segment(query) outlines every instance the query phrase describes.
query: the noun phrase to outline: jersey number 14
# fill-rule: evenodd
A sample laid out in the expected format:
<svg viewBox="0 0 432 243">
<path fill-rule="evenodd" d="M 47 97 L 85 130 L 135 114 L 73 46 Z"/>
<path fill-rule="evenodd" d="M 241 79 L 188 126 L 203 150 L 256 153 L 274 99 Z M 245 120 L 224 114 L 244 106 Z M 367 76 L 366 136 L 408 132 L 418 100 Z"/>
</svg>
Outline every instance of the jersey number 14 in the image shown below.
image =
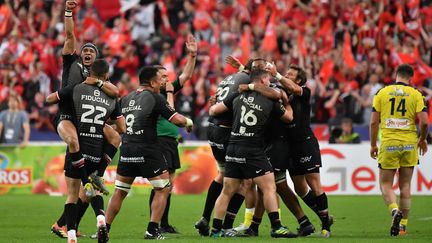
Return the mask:
<svg viewBox="0 0 432 243">
<path fill-rule="evenodd" d="M 396 112 L 400 112 L 402 116 L 405 116 L 406 111 L 407 111 L 405 107 L 405 103 L 406 103 L 404 98 L 402 98 L 397 106 L 396 111 Z M 391 115 L 394 115 L 395 111 L 395 107 L 396 99 L 394 98 L 389 99 L 389 100 L 391 103 Z"/>
</svg>

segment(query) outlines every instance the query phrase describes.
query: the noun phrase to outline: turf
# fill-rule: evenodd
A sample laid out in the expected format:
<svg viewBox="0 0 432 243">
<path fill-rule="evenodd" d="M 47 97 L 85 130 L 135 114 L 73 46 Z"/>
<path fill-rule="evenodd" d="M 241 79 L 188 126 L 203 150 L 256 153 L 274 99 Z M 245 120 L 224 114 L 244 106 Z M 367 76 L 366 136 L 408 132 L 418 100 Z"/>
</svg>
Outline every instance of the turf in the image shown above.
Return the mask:
<svg viewBox="0 0 432 243">
<path fill-rule="evenodd" d="M 317 234 L 306 238 L 294 239 L 284 239 L 295 242 L 392 242 L 396 241 L 403 242 L 431 242 L 432 236 L 431 219 L 432 221 L 432 196 L 415 196 L 413 200 L 409 224 L 409 235 L 393 238 L 389 236 L 390 217 L 380 196 L 329 196 L 330 211 L 336 220 L 332 230 L 332 239 L 322 239 Z M 37 195 L 8 195 L 0 197 L 0 242 L 66 242 L 65 238 L 61 239 L 50 233 L 50 227 L 60 214 L 63 207 L 65 197 L 53 197 Z M 269 223 L 267 217 L 263 220 L 259 238 L 214 239 L 199 237 L 192 225 L 199 219 L 205 198 L 204 195 L 195 195 L 191 196 L 173 196 L 170 223 L 178 228 L 181 234 L 175 235 L 168 235 L 166 242 L 214 242 L 218 241 L 253 242 L 266 242 L 272 240 L 269 236 Z M 114 223 L 110 234 L 111 242 L 143 242 L 143 236 L 148 220 L 148 196 L 136 195 L 127 198 L 120 213 Z M 89 235 L 95 231 L 95 220 L 93 212 L 90 207 L 80 226 L 80 230 Z M 289 212 L 283 207 L 282 212 L 282 222 L 291 229 L 295 229 L 297 224 Z M 308 208 L 304 210 L 317 228 L 320 227 L 318 219 Z M 98 242 L 89 238 L 80 238 L 78 242 Z M 243 209 L 242 208 L 236 226 L 243 217 Z"/>
</svg>

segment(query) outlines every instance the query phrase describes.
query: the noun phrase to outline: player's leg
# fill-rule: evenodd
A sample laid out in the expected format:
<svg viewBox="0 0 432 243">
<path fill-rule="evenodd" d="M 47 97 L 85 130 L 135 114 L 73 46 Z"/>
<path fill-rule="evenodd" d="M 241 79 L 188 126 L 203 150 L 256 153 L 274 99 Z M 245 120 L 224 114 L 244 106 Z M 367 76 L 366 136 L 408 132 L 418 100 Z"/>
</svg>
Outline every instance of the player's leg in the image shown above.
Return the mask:
<svg viewBox="0 0 432 243">
<path fill-rule="evenodd" d="M 253 183 L 251 179 L 247 179 L 249 180 L 243 180 L 238 191 L 233 195 L 228 205 L 223 224 L 223 228 L 225 232 L 226 237 L 227 236 L 229 235 L 228 230 L 230 230 L 232 236 L 236 235 L 237 231 L 233 230 L 233 224 L 235 220 L 236 216 L 244 201 L 244 194 L 245 196 L 247 189 L 252 186 L 250 185 Z"/>
<path fill-rule="evenodd" d="M 115 181 L 115 190 L 113 194 L 108 203 L 106 214 L 106 223 L 108 231 L 110 231 L 112 223 L 119 212 L 122 206 L 123 201 L 126 197 L 131 189 L 135 177 L 130 177 L 119 175 L 118 170 L 117 173 Z"/>
<path fill-rule="evenodd" d="M 396 169 L 380 169 L 379 177 L 380 187 L 381 191 L 384 201 L 390 212 L 393 219 L 390 235 L 395 236 L 399 234 L 399 224 L 402 217 L 402 211 L 400 211 L 398 206 L 397 201 L 396 195 L 392 188 L 395 174 L 396 174 Z"/>
<path fill-rule="evenodd" d="M 62 140 L 66 143 L 69 151 L 69 156 L 72 161 L 72 165 L 79 171 L 82 184 L 85 188 L 86 192 L 87 190 L 90 197 L 93 187 L 89 182 L 87 173 L 84 167 L 85 161 L 81 152 L 80 149 L 78 137 L 75 125 L 69 120 L 64 119 L 59 122 L 57 126 L 57 131 Z"/>
<path fill-rule="evenodd" d="M 400 200 L 400 208 L 403 214 L 403 216 L 400 222 L 400 232 L 398 232 L 402 235 L 405 235 L 407 231 L 406 230 L 411 203 L 411 183 L 413 172 L 414 167 L 401 167 L 399 170 L 399 178 Z"/>
<path fill-rule="evenodd" d="M 219 127 L 213 124 L 209 125 L 207 136 L 208 134 L 209 143 L 214 157 L 217 162 L 218 169 L 219 173 L 210 185 L 209 189 L 208 189 L 204 208 L 201 219 L 195 223 L 195 227 L 198 231 L 200 235 L 207 236 L 209 235 L 209 224 L 211 216 L 213 210 L 217 199 L 221 193 L 223 186 L 223 179 L 225 172 L 225 162 L 226 149 L 228 145 L 227 141 L 229 140 L 231 129 L 227 128 Z"/>
<path fill-rule="evenodd" d="M 173 138 L 169 137 L 158 137 L 159 142 L 163 148 L 162 152 L 168 165 L 169 176 L 170 180 L 170 185 L 172 185 L 175 174 L 176 169 L 180 168 L 180 160 L 178 150 L 178 145 L 177 141 Z M 171 202 L 171 198 L 172 186 L 170 186 L 170 192 L 168 196 L 165 209 L 160 223 L 160 227 L 161 233 L 179 233 L 176 228 L 169 224 L 169 213 Z M 149 205 L 151 205 L 155 194 L 155 190 L 152 190 L 150 196 L 149 201 Z M 151 206 L 150 209 L 151 211 Z"/>
<path fill-rule="evenodd" d="M 157 176 L 148 179 L 152 185 L 155 193 L 151 206 L 151 214 L 150 221 L 148 225 L 145 237 L 147 239 L 164 239 L 159 230 L 159 226 L 165 209 L 168 196 L 170 193 L 170 180 L 168 171 L 165 172 Z"/>
<path fill-rule="evenodd" d="M 312 173 L 307 173 L 305 176 L 307 183 L 312 190 L 316 199 L 316 205 L 319 216 L 322 223 L 322 231 L 321 233 L 323 237 L 330 237 L 331 232 L 330 228 L 331 224 L 331 221 L 329 216 L 328 203 L 327 195 L 326 194 L 322 189 L 320 178 L 319 168 L 316 168 L 315 171 L 311 170 Z"/>
<path fill-rule="evenodd" d="M 121 142 L 121 138 L 119 134 L 109 125 L 104 125 L 104 138 L 103 155 L 100 163 L 96 172 L 90 174 L 89 179 L 95 188 L 101 192 L 105 195 L 110 194 L 106 186 L 105 186 L 103 178 L 102 178 L 107 167 L 111 162 L 115 155 Z"/>
<path fill-rule="evenodd" d="M 215 205 L 214 210 L 213 225 L 211 235 L 213 237 L 221 237 L 222 233 L 223 219 L 225 215 L 230 201 L 233 195 L 237 192 L 240 187 L 241 179 L 228 177 L 224 177 L 224 185 L 221 193 L 217 199 Z"/>
<path fill-rule="evenodd" d="M 70 178 L 72 177 L 65 176 L 66 183 L 67 187 L 67 198 L 66 202 L 64 206 L 65 218 L 68 231 L 67 234 L 68 242 L 75 242 L 77 241 L 76 236 L 76 225 L 77 207 L 76 203 L 78 200 L 79 191 L 80 185 L 80 179 Z"/>
<path fill-rule="evenodd" d="M 251 181 L 250 186 L 246 187 L 245 196 L 245 209 L 244 220 L 238 227 L 234 228 L 237 232 L 244 231 L 248 229 L 250 225 L 251 225 L 255 210 L 256 197 L 256 185 L 252 182 Z"/>
<path fill-rule="evenodd" d="M 289 232 L 288 228 L 282 226 L 280 220 L 278 209 L 279 209 L 278 201 L 276 193 L 276 188 L 275 181 L 273 173 L 267 173 L 254 178 L 252 179 L 256 184 L 263 194 L 263 201 L 264 207 L 268 214 L 271 224 L 272 229 L 271 236 L 277 238 L 281 237 L 286 238 L 290 238 L 298 236 L 297 235 Z"/>
<path fill-rule="evenodd" d="M 298 233 L 299 236 L 306 236 L 311 234 L 316 230 L 312 224 L 304 213 L 297 198 L 297 197 L 288 185 L 286 179 L 286 175 L 285 171 L 281 171 L 276 174 L 276 188 L 277 192 L 286 206 L 290 211 L 296 218 L 299 224 Z"/>
</svg>

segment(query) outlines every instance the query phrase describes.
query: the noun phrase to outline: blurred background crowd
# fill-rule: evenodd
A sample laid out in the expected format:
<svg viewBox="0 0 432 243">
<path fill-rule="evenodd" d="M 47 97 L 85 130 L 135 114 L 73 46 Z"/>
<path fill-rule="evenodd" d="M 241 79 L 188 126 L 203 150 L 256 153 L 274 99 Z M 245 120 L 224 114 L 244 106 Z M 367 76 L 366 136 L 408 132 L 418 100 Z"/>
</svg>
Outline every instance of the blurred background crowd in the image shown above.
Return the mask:
<svg viewBox="0 0 432 243">
<path fill-rule="evenodd" d="M 176 96 L 175 105 L 177 111 L 194 119 L 196 126 L 195 133 L 185 138 L 205 140 L 208 115 L 207 99 L 215 93 L 218 82 L 235 70 L 225 64 L 224 60 L 227 55 L 233 55 L 244 63 L 250 58 L 261 57 L 274 61 L 282 74 L 291 62 L 305 68 L 308 74 L 308 85 L 312 91 L 312 123 L 322 124 L 331 131 L 343 123 L 367 131 L 373 95 L 383 86 L 394 81 L 394 71 L 396 66 L 402 63 L 410 63 L 415 69 L 413 84 L 425 95 L 427 103 L 432 104 L 432 1 L 428 0 L 219 0 L 126 0 L 81 0 L 74 17 L 78 46 L 86 42 L 93 42 L 98 46 L 101 54 L 111 65 L 110 80 L 119 87 L 123 96 L 138 86 L 137 73 L 140 66 L 150 64 L 162 64 L 168 69 L 171 81 L 180 73 L 186 61 L 185 41 L 188 33 L 192 33 L 198 41 L 198 61 L 192 78 Z M 0 0 L 0 111 L 8 109 L 8 97 L 15 96 L 19 98 L 21 108 L 27 111 L 32 132 L 52 133 L 54 129 L 50 121 L 56 113 L 56 107 L 44 107 L 43 102 L 46 95 L 60 88 L 62 67 L 61 52 L 64 41 L 64 28 L 63 24 L 64 0 Z M 335 142 L 344 141 L 333 138 Z M 432 122 L 432 111 L 429 116 Z"/>
</svg>

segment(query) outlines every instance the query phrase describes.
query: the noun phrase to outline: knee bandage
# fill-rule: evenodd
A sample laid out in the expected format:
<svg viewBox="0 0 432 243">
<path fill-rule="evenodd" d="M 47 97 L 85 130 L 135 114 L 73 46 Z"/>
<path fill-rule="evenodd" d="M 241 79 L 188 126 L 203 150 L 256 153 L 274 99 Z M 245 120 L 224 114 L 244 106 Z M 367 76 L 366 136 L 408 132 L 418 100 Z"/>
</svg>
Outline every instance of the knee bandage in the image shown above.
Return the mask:
<svg viewBox="0 0 432 243">
<path fill-rule="evenodd" d="M 131 188 L 131 184 L 129 184 L 122 182 L 118 180 L 115 180 L 115 188 L 121 190 L 122 190 L 128 193 L 129 192 Z"/>
<path fill-rule="evenodd" d="M 168 187 L 172 184 L 170 184 L 170 180 L 168 179 L 158 179 L 154 180 L 151 180 L 150 182 L 154 189 L 163 189 Z"/>
</svg>

